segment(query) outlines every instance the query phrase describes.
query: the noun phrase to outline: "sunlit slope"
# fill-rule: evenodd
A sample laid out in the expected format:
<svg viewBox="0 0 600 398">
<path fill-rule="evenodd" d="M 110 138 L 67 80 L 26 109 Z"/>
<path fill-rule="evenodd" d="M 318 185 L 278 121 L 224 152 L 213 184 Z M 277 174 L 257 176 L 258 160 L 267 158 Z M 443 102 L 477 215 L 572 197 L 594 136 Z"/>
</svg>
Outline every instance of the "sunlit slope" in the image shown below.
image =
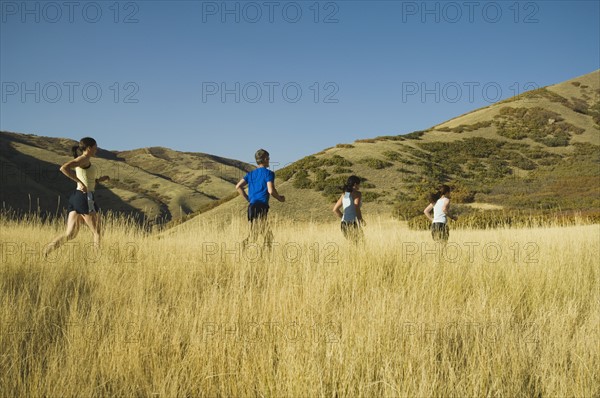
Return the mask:
<svg viewBox="0 0 600 398">
<path fill-rule="evenodd" d="M 600 70 L 562 83 L 531 91 L 457 117 L 426 130 L 403 135 L 368 138 L 338 145 L 302 159 L 281 170 L 276 170 L 278 189 L 289 199 L 286 204 L 272 203 L 272 214 L 298 220 L 312 219 L 327 221 L 335 220 L 331 214 L 332 204 L 341 192 L 340 188 L 347 177 L 353 173 L 365 179 L 362 188 L 365 201 L 364 212 L 367 220 L 377 214 L 399 216 L 406 219 L 419 215 L 426 204 L 426 193 L 440 183 L 450 183 L 455 189 L 454 202 L 464 204 L 464 210 L 488 209 L 586 211 L 600 209 L 600 165 L 599 160 L 600 128 Z M 233 211 L 243 211 L 245 204 L 239 200 L 205 213 L 199 217 L 218 219 Z"/>
</svg>

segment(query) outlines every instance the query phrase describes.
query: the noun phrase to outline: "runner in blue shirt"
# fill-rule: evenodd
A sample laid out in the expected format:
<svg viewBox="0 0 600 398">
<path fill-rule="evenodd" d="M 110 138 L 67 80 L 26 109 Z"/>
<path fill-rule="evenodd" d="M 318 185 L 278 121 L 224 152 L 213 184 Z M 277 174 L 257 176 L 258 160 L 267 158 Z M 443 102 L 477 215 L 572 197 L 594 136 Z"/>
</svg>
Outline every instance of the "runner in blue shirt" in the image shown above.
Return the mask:
<svg viewBox="0 0 600 398">
<path fill-rule="evenodd" d="M 250 237 L 245 240 L 244 245 L 251 237 L 254 241 L 258 234 L 265 233 L 266 235 L 265 243 L 270 246 L 270 240 L 272 237 L 267 225 L 266 220 L 269 208 L 269 198 L 272 196 L 281 202 L 285 202 L 285 196 L 279 194 L 275 187 L 274 181 L 275 177 L 274 172 L 268 169 L 270 160 L 269 153 L 263 149 L 259 149 L 254 156 L 258 167 L 244 176 L 236 186 L 236 190 L 249 202 L 248 209 L 248 220 L 250 224 Z M 244 189 L 248 185 L 248 195 Z"/>
</svg>

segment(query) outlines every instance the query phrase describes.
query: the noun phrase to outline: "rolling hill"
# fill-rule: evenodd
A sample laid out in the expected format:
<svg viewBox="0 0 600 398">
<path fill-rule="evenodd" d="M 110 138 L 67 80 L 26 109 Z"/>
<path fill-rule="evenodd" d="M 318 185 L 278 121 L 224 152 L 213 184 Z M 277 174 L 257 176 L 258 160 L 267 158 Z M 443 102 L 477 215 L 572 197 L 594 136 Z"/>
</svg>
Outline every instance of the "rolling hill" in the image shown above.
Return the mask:
<svg viewBox="0 0 600 398">
<path fill-rule="evenodd" d="M 464 214 L 498 209 L 523 211 L 578 212 L 598 215 L 600 208 L 600 70 L 562 83 L 530 91 L 457 117 L 428 129 L 404 135 L 369 138 L 341 144 L 304 158 L 276 172 L 278 190 L 288 198 L 284 204 L 272 200 L 272 215 L 285 219 L 333 222 L 335 218 L 331 211 L 332 204 L 340 193 L 339 188 L 349 175 L 354 174 L 366 179 L 361 188 L 364 198 L 364 213 L 367 221 L 376 215 L 393 216 L 406 220 L 420 217 L 425 206 L 427 193 L 440 183 L 447 183 L 454 187 L 453 197 L 456 211 Z M 228 221 L 234 214 L 244 214 L 246 205 L 241 198 L 236 198 L 185 223 L 177 228 L 193 228 L 197 222 Z"/>
<path fill-rule="evenodd" d="M 271 217 L 298 221 L 335 222 L 331 206 L 340 193 L 339 188 L 349 175 L 355 174 L 363 178 L 364 213 L 367 221 L 377 215 L 408 220 L 420 217 L 426 202 L 426 196 L 439 182 L 453 185 L 454 208 L 460 215 L 492 210 L 600 213 L 600 70 L 562 83 L 526 92 L 520 95 L 465 114 L 425 130 L 402 135 L 368 138 L 340 144 L 304 158 L 276 172 L 278 189 L 287 199 L 285 204 L 272 200 Z M 227 223 L 234 215 L 245 215 L 246 203 L 235 195 L 234 184 L 253 166 L 239 161 L 198 153 L 178 152 L 165 148 L 145 148 L 128 151 L 100 151 L 96 163 L 113 178 L 98 191 L 99 199 L 106 209 L 128 213 L 146 221 L 176 224 L 188 218 L 175 228 L 193 228 L 199 222 Z M 0 132 L 0 160 L 2 164 L 2 191 L 0 199 L 4 206 L 26 211 L 38 207 L 47 212 L 58 212 L 65 207 L 66 197 L 73 184 L 58 172 L 58 166 L 70 158 L 68 149 L 75 141 L 4 132 Z"/>
<path fill-rule="evenodd" d="M 103 209 L 132 215 L 140 222 L 151 224 L 163 224 L 224 200 L 234 192 L 234 184 L 252 167 L 245 163 L 202 153 L 180 152 L 158 147 L 124 151 L 109 151 L 100 149 L 94 162 L 99 168 L 100 175 L 109 175 L 112 179 L 99 185 L 97 189 L 98 200 Z M 0 156 L 2 188 L 0 192 L 0 201 L 4 209 L 11 209 L 18 213 L 39 210 L 43 214 L 61 214 L 66 207 L 69 192 L 74 189 L 74 183 L 62 175 L 59 170 L 60 165 L 72 158 L 70 148 L 78 143 L 72 140 L 6 132 L 0 132 Z"/>
</svg>

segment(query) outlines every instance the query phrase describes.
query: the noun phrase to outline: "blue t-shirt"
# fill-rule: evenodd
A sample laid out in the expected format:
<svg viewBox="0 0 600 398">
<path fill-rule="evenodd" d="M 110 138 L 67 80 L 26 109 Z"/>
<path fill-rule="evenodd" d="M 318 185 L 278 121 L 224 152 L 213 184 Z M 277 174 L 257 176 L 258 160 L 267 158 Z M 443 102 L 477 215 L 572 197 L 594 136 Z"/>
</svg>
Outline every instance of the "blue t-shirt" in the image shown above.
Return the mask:
<svg viewBox="0 0 600 398">
<path fill-rule="evenodd" d="M 260 167 L 246 174 L 244 179 L 248 184 L 248 195 L 250 204 L 262 203 L 268 205 L 269 199 L 269 195 L 267 187 L 267 182 L 274 182 L 275 176 L 274 172 L 264 167 Z"/>
</svg>

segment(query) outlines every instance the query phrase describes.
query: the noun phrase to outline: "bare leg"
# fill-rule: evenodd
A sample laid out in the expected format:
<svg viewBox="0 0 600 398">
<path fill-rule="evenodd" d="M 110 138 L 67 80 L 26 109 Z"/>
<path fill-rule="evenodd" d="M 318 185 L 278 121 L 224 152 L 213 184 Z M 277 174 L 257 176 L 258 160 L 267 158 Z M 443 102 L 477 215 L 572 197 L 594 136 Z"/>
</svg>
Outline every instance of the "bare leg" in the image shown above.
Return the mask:
<svg viewBox="0 0 600 398">
<path fill-rule="evenodd" d="M 252 243 L 255 244 L 259 244 L 261 237 L 263 241 L 263 248 L 271 249 L 273 239 L 273 235 L 267 220 L 266 217 L 260 217 L 249 223 L 250 230 L 247 238 L 242 241 L 242 249 L 245 250 L 248 245 Z"/>
<path fill-rule="evenodd" d="M 268 248 L 266 249 L 271 250 L 274 237 L 274 236 L 270 227 L 270 226 L 266 220 L 264 220 L 263 231 L 262 230 L 264 237 L 263 247 Z"/>
<path fill-rule="evenodd" d="M 49 253 L 58 248 L 67 241 L 73 239 L 77 236 L 79 230 L 79 226 L 81 221 L 81 216 L 75 211 L 71 211 L 68 216 L 67 223 L 67 228 L 65 233 L 60 235 L 56 238 L 44 248 L 44 257 L 46 257 Z"/>
<path fill-rule="evenodd" d="M 82 215 L 83 219 L 86 224 L 90 229 L 94 237 L 94 246 L 99 249 L 100 245 L 100 241 L 101 237 L 100 228 L 100 214 L 94 211 L 93 213 Z"/>
</svg>

